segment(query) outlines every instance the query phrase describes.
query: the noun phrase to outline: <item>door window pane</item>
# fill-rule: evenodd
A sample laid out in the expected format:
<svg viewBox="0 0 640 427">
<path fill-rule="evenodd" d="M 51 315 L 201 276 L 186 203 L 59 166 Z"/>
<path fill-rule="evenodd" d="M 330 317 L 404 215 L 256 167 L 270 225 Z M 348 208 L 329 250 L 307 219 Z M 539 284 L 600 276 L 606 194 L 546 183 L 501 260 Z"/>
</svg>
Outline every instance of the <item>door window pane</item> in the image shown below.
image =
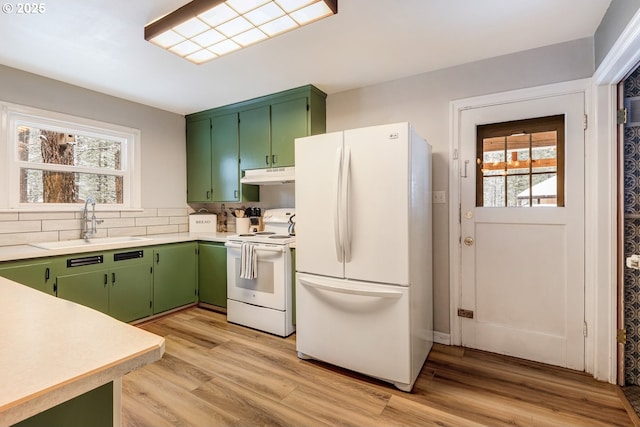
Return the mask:
<svg viewBox="0 0 640 427">
<path fill-rule="evenodd" d="M 476 207 L 517 207 L 564 206 L 564 116 L 553 116 L 540 118 L 478 126 L 476 185 Z"/>
</svg>

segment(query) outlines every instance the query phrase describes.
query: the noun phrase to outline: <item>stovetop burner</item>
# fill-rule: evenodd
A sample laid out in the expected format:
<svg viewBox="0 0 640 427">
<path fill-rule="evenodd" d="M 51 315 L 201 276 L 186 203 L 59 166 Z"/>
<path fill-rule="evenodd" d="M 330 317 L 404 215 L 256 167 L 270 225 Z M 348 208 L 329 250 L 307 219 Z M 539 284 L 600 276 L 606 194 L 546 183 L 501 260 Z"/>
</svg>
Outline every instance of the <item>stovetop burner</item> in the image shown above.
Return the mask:
<svg viewBox="0 0 640 427">
<path fill-rule="evenodd" d="M 285 235 L 274 235 L 267 237 L 270 239 L 288 239 L 292 237 L 293 236 Z"/>
<path fill-rule="evenodd" d="M 256 232 L 255 235 L 272 235 L 276 234 L 275 232 L 267 231 L 259 231 L 261 232 Z"/>
</svg>

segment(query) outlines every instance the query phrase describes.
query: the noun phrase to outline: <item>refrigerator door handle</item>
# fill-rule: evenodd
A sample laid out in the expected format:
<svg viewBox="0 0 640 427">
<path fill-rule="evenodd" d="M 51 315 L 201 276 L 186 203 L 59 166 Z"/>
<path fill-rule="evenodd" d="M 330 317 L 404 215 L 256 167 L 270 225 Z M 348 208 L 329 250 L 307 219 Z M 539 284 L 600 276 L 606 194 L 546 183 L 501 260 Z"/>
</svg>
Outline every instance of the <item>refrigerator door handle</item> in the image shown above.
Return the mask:
<svg viewBox="0 0 640 427">
<path fill-rule="evenodd" d="M 349 192 L 350 188 L 350 164 L 351 152 L 349 147 L 346 147 L 344 155 L 344 165 L 342 168 L 342 176 L 341 207 L 341 216 L 342 244 L 344 252 L 344 256 L 345 262 L 349 262 L 351 259 L 351 244 L 350 219 L 349 204 L 350 196 Z"/>
<path fill-rule="evenodd" d="M 345 287 L 334 286 L 326 283 L 320 283 L 309 280 L 305 278 L 299 278 L 300 283 L 308 287 L 319 289 L 332 292 L 362 296 L 376 297 L 380 298 L 397 299 L 401 298 L 403 294 L 401 291 L 365 289 L 356 289 Z"/>
<path fill-rule="evenodd" d="M 335 205 L 333 209 L 334 237 L 334 241 L 337 260 L 339 262 L 343 262 L 343 256 L 342 235 L 340 227 L 341 209 L 340 201 L 341 201 L 340 195 L 342 183 L 342 161 L 343 151 L 342 146 L 339 146 L 336 151 L 335 167 L 336 173 L 335 180 L 335 197 L 334 199 Z"/>
</svg>

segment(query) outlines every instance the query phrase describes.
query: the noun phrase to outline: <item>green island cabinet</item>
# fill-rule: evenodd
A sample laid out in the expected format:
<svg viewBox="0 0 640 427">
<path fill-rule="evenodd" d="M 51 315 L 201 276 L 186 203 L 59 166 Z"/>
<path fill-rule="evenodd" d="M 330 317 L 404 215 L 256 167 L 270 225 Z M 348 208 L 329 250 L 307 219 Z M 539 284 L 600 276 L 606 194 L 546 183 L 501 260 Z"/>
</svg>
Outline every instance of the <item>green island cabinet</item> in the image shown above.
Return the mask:
<svg viewBox="0 0 640 427">
<path fill-rule="evenodd" d="M 199 302 L 226 308 L 227 304 L 227 251 L 224 243 L 212 242 L 200 242 L 198 245 L 198 276 Z"/>
<path fill-rule="evenodd" d="M 58 262 L 57 296 L 96 309 L 124 322 L 134 321 L 152 314 L 152 287 L 153 283 L 152 248 L 136 248 L 85 254 L 61 257 Z"/>
<path fill-rule="evenodd" d="M 0 276 L 28 286 L 51 295 L 55 295 L 55 274 L 53 271 L 53 263 L 51 259 L 46 258 L 40 259 L 31 259 L 25 260 L 4 262 L 0 263 Z"/>
<path fill-rule="evenodd" d="M 313 86 L 308 85 L 278 93 L 192 114 L 186 117 L 187 165 L 187 202 L 234 202 L 259 200 L 259 186 L 240 185 L 242 170 L 294 166 L 294 140 L 298 137 L 324 133 L 326 129 L 326 94 Z"/>
<path fill-rule="evenodd" d="M 13 425 L 13 427 L 84 427 L 88 426 L 97 427 L 112 427 L 114 424 L 114 391 L 113 382 L 109 382 L 90 391 L 71 399 L 56 406 Z"/>
<path fill-rule="evenodd" d="M 158 246 L 153 249 L 154 262 L 153 283 L 153 315 L 197 301 L 197 279 L 196 275 L 197 263 L 197 242 L 185 242 Z"/>
</svg>

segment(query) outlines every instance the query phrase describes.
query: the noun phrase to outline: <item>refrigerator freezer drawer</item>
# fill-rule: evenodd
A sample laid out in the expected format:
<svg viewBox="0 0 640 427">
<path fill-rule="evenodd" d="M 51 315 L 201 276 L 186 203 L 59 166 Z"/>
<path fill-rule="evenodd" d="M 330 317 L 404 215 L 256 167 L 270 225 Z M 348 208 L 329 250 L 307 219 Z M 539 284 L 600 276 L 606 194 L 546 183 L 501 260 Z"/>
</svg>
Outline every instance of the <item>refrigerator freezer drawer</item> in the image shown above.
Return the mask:
<svg viewBox="0 0 640 427">
<path fill-rule="evenodd" d="M 368 283 L 322 277 L 298 273 L 296 287 L 297 313 L 296 317 L 297 339 L 297 350 L 301 355 L 320 360 L 393 383 L 408 384 L 412 383 L 410 342 L 409 297 L 410 288 L 406 287 Z"/>
</svg>

